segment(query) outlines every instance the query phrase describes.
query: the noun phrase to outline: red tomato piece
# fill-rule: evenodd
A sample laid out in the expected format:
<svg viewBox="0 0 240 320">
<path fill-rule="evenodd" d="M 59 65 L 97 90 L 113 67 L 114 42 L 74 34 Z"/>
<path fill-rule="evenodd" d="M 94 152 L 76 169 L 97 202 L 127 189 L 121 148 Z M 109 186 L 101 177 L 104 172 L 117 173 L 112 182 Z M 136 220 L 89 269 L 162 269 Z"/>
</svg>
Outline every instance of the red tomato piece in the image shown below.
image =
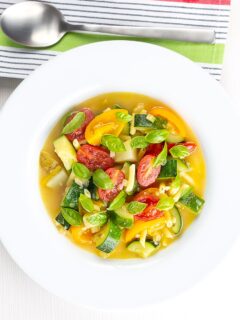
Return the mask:
<svg viewBox="0 0 240 320">
<path fill-rule="evenodd" d="M 123 181 L 125 177 L 124 173 L 120 170 L 116 168 L 110 168 L 106 170 L 107 175 L 108 174 L 114 185 L 113 189 L 108 190 L 98 189 L 98 193 L 101 200 L 106 201 L 112 201 L 123 188 L 124 187 L 123 182 Z"/>
<path fill-rule="evenodd" d="M 73 132 L 69 134 L 66 134 L 67 138 L 72 142 L 75 138 L 76 139 L 79 141 L 81 141 L 85 139 L 85 130 L 87 126 L 91 121 L 94 117 L 94 114 L 90 109 L 86 108 L 82 108 L 80 111 L 85 113 L 85 119 L 81 126 Z M 66 121 L 66 124 L 70 122 L 76 115 L 79 111 L 77 111 L 70 115 Z"/>
<path fill-rule="evenodd" d="M 159 199 L 158 197 L 150 194 L 139 194 L 134 197 L 135 202 L 136 201 L 138 201 L 144 203 L 148 205 L 144 210 L 143 212 L 134 216 L 135 220 L 139 220 L 146 221 L 152 220 L 163 216 L 164 214 L 163 212 L 156 208 L 156 204 L 158 203 Z"/>
<path fill-rule="evenodd" d="M 159 143 L 157 144 L 150 144 L 147 148 L 145 154 L 146 155 L 150 155 L 157 156 L 162 150 L 164 146 L 164 144 L 163 143 Z"/>
<path fill-rule="evenodd" d="M 144 203 L 148 205 L 156 205 L 158 203 L 159 199 L 158 197 L 150 194 L 147 194 L 143 195 L 139 193 L 140 194 L 137 194 L 134 198 L 134 200 L 140 202 Z"/>
<path fill-rule="evenodd" d="M 155 156 L 151 155 L 145 155 L 140 161 L 138 166 L 137 173 L 137 180 L 139 184 L 143 187 L 146 187 L 154 183 L 156 180 L 160 172 L 161 168 L 161 166 L 153 167 L 153 162 L 155 158 Z"/>
<path fill-rule="evenodd" d="M 99 168 L 105 170 L 109 168 L 113 165 L 114 161 L 110 156 L 109 152 L 105 149 L 101 147 L 86 144 L 81 146 L 79 150 L 77 152 L 77 158 L 78 162 L 82 163 L 90 170 L 95 170 Z"/>
</svg>

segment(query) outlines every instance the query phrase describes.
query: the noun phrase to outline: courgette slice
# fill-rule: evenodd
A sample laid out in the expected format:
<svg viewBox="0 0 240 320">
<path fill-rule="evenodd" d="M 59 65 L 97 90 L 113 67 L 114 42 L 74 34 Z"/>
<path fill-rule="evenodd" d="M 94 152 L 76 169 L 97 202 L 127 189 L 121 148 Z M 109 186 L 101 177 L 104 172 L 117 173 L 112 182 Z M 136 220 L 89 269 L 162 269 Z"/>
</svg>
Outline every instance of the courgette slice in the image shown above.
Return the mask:
<svg viewBox="0 0 240 320">
<path fill-rule="evenodd" d="M 91 195 L 91 199 L 94 200 L 99 200 L 98 190 L 96 186 L 93 182 L 93 181 L 92 177 L 89 182 L 89 184 L 87 188 L 87 189 L 90 193 Z"/>
<path fill-rule="evenodd" d="M 147 129 L 161 129 L 166 127 L 167 122 L 168 121 L 160 117 L 155 117 L 155 121 L 153 122 L 148 119 L 148 114 L 135 114 L 134 119 L 134 127 L 138 128 Z"/>
<path fill-rule="evenodd" d="M 122 163 L 127 161 L 132 162 L 137 162 L 137 150 L 132 148 L 131 145 L 131 140 L 128 140 L 124 142 L 124 144 L 126 151 L 120 152 L 116 152 L 115 155 L 114 159 L 116 163 Z"/>
<path fill-rule="evenodd" d="M 76 153 L 76 152 L 73 146 L 66 136 L 65 137 L 64 135 L 60 137 L 53 142 L 55 150 L 56 153 L 63 163 L 66 170 L 70 170 L 72 167 L 73 163 L 77 162 Z"/>
<path fill-rule="evenodd" d="M 70 224 L 65 220 L 61 212 L 60 212 L 55 219 L 65 230 L 68 230 L 70 228 Z"/>
<path fill-rule="evenodd" d="M 136 178 L 136 166 L 137 165 L 133 164 L 129 166 L 128 175 L 126 176 L 127 180 L 128 180 L 127 185 L 125 190 L 128 195 L 132 195 L 137 189 L 138 186 Z"/>
<path fill-rule="evenodd" d="M 136 240 L 127 245 L 127 249 L 131 252 L 135 253 L 141 257 L 143 258 L 147 258 L 148 257 L 152 254 L 153 254 L 157 247 L 158 246 L 155 246 L 153 242 L 149 241 L 147 241 L 145 242 L 145 246 L 144 248 L 140 242 Z"/>
<path fill-rule="evenodd" d="M 113 221 L 119 226 L 123 228 L 130 228 L 133 226 L 134 220 L 134 216 L 128 212 L 126 206 L 122 206 L 122 208 L 112 211 L 111 214 Z"/>
<path fill-rule="evenodd" d="M 165 165 L 161 167 L 161 169 L 160 173 L 158 177 L 158 179 L 168 179 L 175 178 L 177 175 L 177 160 L 175 159 L 168 159 Z"/>
<path fill-rule="evenodd" d="M 81 187 L 75 182 L 73 182 L 62 201 L 61 206 L 64 207 L 71 208 L 77 210 L 78 210 L 78 200 L 81 193 L 84 194 L 84 189 Z"/>
<path fill-rule="evenodd" d="M 109 219 L 108 223 L 106 224 L 100 232 L 96 234 L 95 238 L 96 244 L 96 248 L 101 251 L 107 253 L 109 253 L 113 251 L 119 243 L 122 233 L 121 229 L 111 220 L 113 219 Z"/>
<path fill-rule="evenodd" d="M 180 213 L 180 212 L 176 206 L 174 206 L 174 208 L 170 210 L 171 215 L 174 219 L 175 220 L 173 226 L 171 227 L 171 231 L 176 235 L 180 233 L 183 225 L 182 217 Z"/>
<path fill-rule="evenodd" d="M 195 214 L 199 214 L 205 202 L 203 199 L 198 196 L 193 192 L 192 191 L 187 193 L 179 199 L 179 202 L 185 206 L 191 209 Z"/>
</svg>

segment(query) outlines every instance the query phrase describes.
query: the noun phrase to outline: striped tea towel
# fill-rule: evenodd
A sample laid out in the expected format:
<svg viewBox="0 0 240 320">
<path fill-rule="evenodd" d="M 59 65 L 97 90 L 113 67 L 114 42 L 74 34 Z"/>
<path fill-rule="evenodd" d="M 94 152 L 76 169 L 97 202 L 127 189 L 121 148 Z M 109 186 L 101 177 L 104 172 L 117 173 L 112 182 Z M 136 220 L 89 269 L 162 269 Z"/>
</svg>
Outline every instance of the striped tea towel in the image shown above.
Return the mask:
<svg viewBox="0 0 240 320">
<path fill-rule="evenodd" d="M 164 26 L 195 27 L 205 27 L 214 28 L 216 32 L 216 44 L 198 44 L 165 40 L 147 39 L 135 39 L 159 45 L 173 50 L 189 58 L 199 64 L 219 81 L 221 76 L 224 48 L 227 36 L 230 12 L 230 0 L 117 0 L 43 0 L 39 0 L 56 6 L 61 11 L 69 22 L 74 23 L 102 24 L 111 25 L 134 26 L 155 26 L 160 25 Z M 72 48 L 89 43 L 105 40 L 120 39 L 130 39 L 126 37 L 116 37 L 112 36 L 69 33 L 57 44 L 47 49 L 41 50 L 27 49 L 10 41 L 0 29 L 0 76 L 4 77 L 19 78 L 24 78 L 40 65 L 60 53 Z M 10 5 L 20 1 L 8 0 L 0 0 L 0 14 Z"/>
</svg>

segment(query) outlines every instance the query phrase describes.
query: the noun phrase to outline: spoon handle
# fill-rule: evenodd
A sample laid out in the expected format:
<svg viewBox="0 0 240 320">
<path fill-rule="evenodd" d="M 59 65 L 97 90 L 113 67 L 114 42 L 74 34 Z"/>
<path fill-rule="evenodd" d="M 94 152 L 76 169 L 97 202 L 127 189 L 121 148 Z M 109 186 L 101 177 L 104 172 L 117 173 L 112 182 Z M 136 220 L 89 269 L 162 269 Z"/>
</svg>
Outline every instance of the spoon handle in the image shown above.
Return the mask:
<svg viewBox="0 0 240 320">
<path fill-rule="evenodd" d="M 107 34 L 128 36 L 139 37 L 153 38 L 162 39 L 167 39 L 183 41 L 203 43 L 213 43 L 215 40 L 215 33 L 214 29 L 196 28 L 175 28 L 153 27 L 136 27 L 114 26 L 90 25 L 86 24 L 80 25 L 76 25 L 68 23 L 67 25 L 68 31 L 78 32 L 83 33 L 92 33 Z"/>
</svg>

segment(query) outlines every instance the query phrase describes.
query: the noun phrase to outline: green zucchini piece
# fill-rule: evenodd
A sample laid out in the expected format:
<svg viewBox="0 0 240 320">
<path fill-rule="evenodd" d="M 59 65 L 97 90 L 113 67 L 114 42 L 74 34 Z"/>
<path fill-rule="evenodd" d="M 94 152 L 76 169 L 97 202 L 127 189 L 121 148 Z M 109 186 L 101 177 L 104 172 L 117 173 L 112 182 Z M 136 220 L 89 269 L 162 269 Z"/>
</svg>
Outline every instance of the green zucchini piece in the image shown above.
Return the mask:
<svg viewBox="0 0 240 320">
<path fill-rule="evenodd" d="M 155 246 L 153 242 L 149 241 L 147 241 L 145 242 L 145 246 L 144 248 L 140 242 L 136 240 L 127 245 L 127 249 L 131 252 L 135 253 L 141 257 L 143 258 L 147 258 L 148 257 L 156 250 L 157 246 Z"/>
<path fill-rule="evenodd" d="M 179 234 L 182 228 L 183 224 L 182 217 L 180 213 L 180 212 L 176 206 L 175 205 L 173 209 L 171 209 L 170 213 L 175 220 L 175 221 L 171 229 L 172 232 L 177 235 L 178 234 Z"/>
<path fill-rule="evenodd" d="M 168 159 L 165 165 L 161 167 L 161 169 L 160 173 L 158 177 L 160 179 L 166 179 L 175 178 L 177 175 L 177 160 L 175 159 Z"/>
<path fill-rule="evenodd" d="M 168 121 L 160 117 L 155 117 L 155 121 L 153 122 L 148 119 L 148 115 L 146 114 L 135 114 L 134 119 L 134 127 L 138 128 L 155 129 L 162 129 L 166 127 L 167 122 Z"/>
<path fill-rule="evenodd" d="M 67 138 L 65 135 L 63 135 L 54 141 L 53 143 L 55 150 L 56 153 L 63 163 L 67 171 L 71 169 L 73 164 L 73 163 L 77 162 L 76 153 L 76 152 L 72 144 Z"/>
<path fill-rule="evenodd" d="M 108 223 L 104 226 L 102 230 L 96 235 L 96 248 L 101 251 L 106 253 L 110 253 L 111 252 L 115 249 L 119 242 L 122 234 L 122 230 L 111 220 L 113 219 L 109 219 Z"/>
<path fill-rule="evenodd" d="M 98 189 L 93 182 L 93 181 L 92 177 L 89 182 L 88 188 L 87 189 L 90 193 L 91 195 L 91 199 L 93 200 L 97 200 L 95 201 L 99 200 Z"/>
<path fill-rule="evenodd" d="M 61 212 L 60 212 L 55 219 L 65 230 L 68 230 L 70 228 L 70 224 L 65 220 Z"/>
<path fill-rule="evenodd" d="M 127 184 L 126 188 L 125 190 L 128 195 L 131 195 L 137 190 L 138 186 L 136 178 L 136 166 L 135 164 L 131 164 L 129 167 L 128 174 L 126 177 L 128 181 Z"/>
<path fill-rule="evenodd" d="M 96 213 L 90 214 L 85 214 L 83 217 L 83 221 L 85 226 L 88 228 L 98 227 L 102 227 L 107 221 L 107 216 L 106 212 L 98 212 Z"/>
<path fill-rule="evenodd" d="M 114 159 L 116 163 L 123 163 L 127 161 L 132 162 L 137 162 L 137 150 L 132 148 L 131 145 L 131 140 L 128 140 L 124 142 L 124 144 L 126 151 L 120 152 L 116 152 L 115 155 Z"/>
<path fill-rule="evenodd" d="M 122 206 L 122 208 L 112 211 L 111 214 L 113 220 L 116 224 L 117 225 L 123 228 L 130 228 L 133 226 L 134 220 L 134 215 L 130 214 L 127 209 L 126 206 Z"/>
<path fill-rule="evenodd" d="M 66 194 L 61 203 L 62 208 L 63 207 L 70 208 L 77 210 L 78 210 L 78 200 L 81 193 L 83 194 L 84 193 L 84 189 L 81 187 L 74 181 L 68 190 Z"/>
<path fill-rule="evenodd" d="M 189 208 L 196 214 L 198 214 L 202 208 L 205 202 L 203 199 L 198 196 L 193 192 L 188 192 L 179 199 L 179 202 L 185 206 Z"/>
</svg>

